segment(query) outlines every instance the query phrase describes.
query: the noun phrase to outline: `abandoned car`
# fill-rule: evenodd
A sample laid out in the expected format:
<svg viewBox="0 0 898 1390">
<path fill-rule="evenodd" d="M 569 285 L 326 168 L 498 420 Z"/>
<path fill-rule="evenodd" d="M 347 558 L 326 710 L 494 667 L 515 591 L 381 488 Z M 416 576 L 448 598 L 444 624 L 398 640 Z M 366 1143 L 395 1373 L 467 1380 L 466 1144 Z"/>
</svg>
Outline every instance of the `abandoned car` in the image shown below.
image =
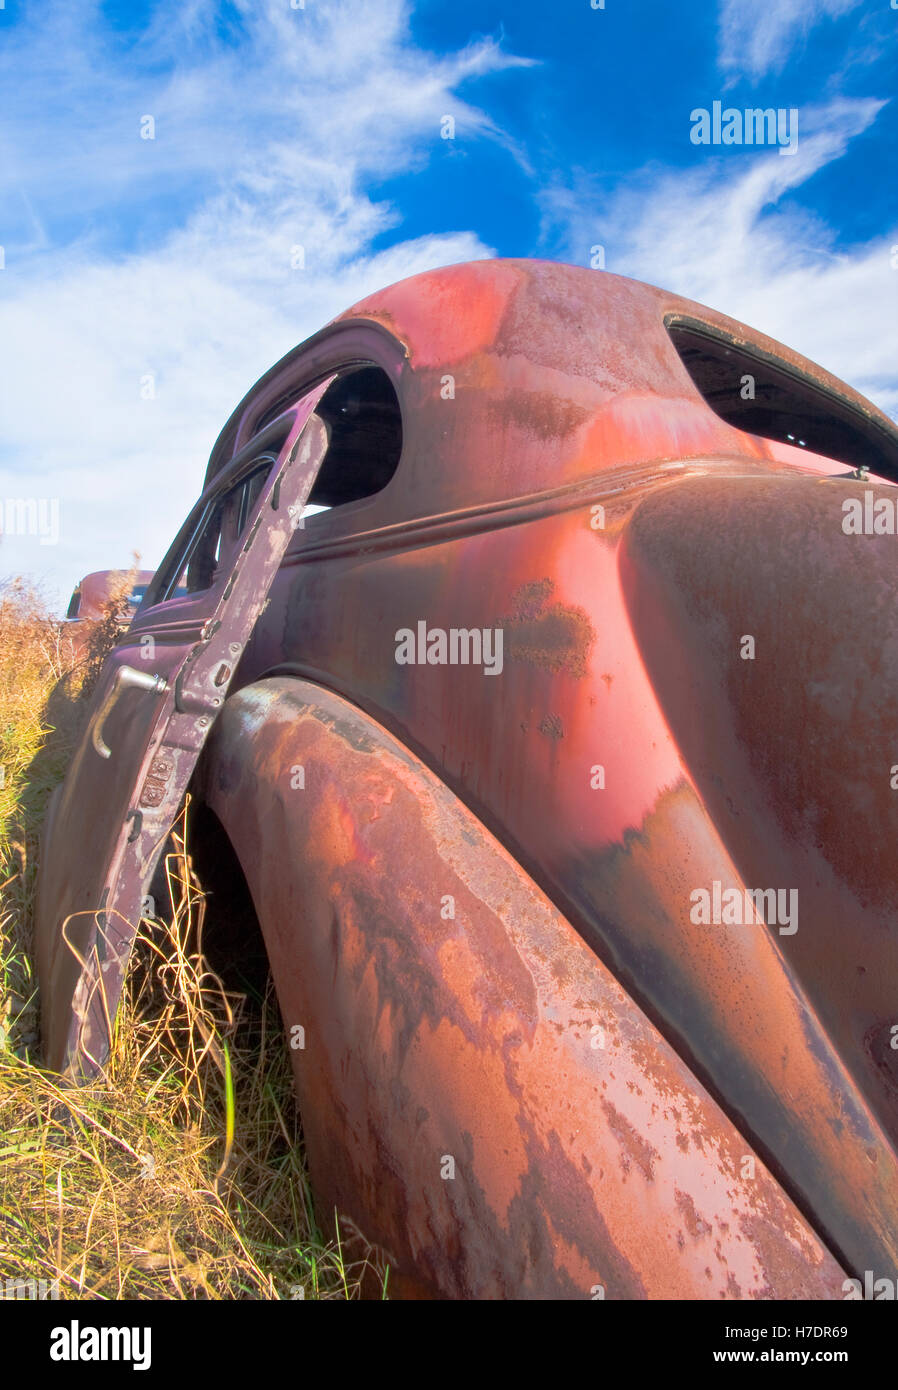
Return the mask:
<svg viewBox="0 0 898 1390">
<path fill-rule="evenodd" d="M 78 1079 L 101 1071 L 143 896 L 187 785 L 242 868 L 267 949 L 295 1074 L 316 1204 L 324 1224 L 344 1213 L 389 1256 L 391 1293 L 452 1298 L 842 1298 L 851 1279 L 898 1266 L 898 820 L 897 634 L 895 542 L 873 524 L 898 494 L 898 429 L 852 388 L 763 334 L 671 293 L 611 274 L 544 262 L 494 260 L 423 273 L 363 300 L 272 367 L 230 416 L 210 456 L 204 491 L 149 585 L 96 690 L 88 730 L 50 812 L 40 874 L 37 937 L 46 1062 Z"/>
<path fill-rule="evenodd" d="M 88 655 L 91 631 L 106 615 L 120 590 L 122 582 L 127 579 L 127 572 L 111 570 L 89 572 L 76 586 L 69 600 L 61 634 L 62 642 L 70 647 L 74 660 L 80 662 Z M 152 575 L 151 571 L 137 571 L 134 575 L 134 581 L 121 606 L 123 626 L 127 627 L 135 615 Z"/>
</svg>

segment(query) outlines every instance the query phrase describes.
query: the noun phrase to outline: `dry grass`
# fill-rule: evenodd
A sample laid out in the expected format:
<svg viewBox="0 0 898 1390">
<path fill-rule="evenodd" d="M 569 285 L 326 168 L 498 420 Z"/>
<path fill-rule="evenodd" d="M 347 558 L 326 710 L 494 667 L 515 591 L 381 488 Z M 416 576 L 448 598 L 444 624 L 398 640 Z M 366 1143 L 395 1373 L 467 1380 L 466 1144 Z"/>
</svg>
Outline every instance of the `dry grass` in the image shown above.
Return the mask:
<svg viewBox="0 0 898 1390">
<path fill-rule="evenodd" d="M 107 586 L 108 596 L 101 615 L 97 621 L 88 624 L 85 655 L 79 667 L 80 695 L 84 701 L 93 690 L 108 653 L 115 644 L 122 629 L 128 626 L 130 621 L 130 595 L 135 584 L 139 568 L 139 557 L 135 554 L 131 569 L 111 576 Z"/>
<path fill-rule="evenodd" d="M 104 1078 L 76 1091 L 40 1067 L 37 1052 L 37 1002 L 29 948 L 38 835 L 48 795 L 63 773 L 84 712 L 84 699 L 118 626 L 114 611 L 94 635 L 87 662 L 73 672 L 61 625 L 50 617 L 40 595 L 20 583 L 0 590 L 0 888 L 0 1298 L 5 1279 L 57 1281 L 62 1298 L 358 1298 L 362 1280 L 386 1290 L 386 1273 L 361 1235 L 343 1225 L 338 1242 L 326 1244 L 315 1226 L 284 1034 L 272 989 L 255 999 L 232 991 L 209 967 L 202 950 L 206 900 L 191 863 L 189 805 L 174 828 L 165 862 L 168 910 L 141 925 Z"/>
</svg>

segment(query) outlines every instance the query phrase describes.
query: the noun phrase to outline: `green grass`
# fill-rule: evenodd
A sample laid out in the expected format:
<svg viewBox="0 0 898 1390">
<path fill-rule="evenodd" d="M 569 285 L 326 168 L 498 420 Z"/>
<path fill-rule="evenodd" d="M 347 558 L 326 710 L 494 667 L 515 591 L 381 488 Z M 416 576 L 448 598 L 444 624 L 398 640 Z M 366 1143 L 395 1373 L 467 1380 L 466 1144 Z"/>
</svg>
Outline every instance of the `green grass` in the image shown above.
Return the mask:
<svg viewBox="0 0 898 1390">
<path fill-rule="evenodd" d="M 4 1279 L 58 1280 L 60 1297 L 108 1299 L 358 1298 L 363 1277 L 386 1297 L 387 1270 L 360 1233 L 342 1220 L 335 1242 L 325 1241 L 315 1222 L 286 1043 L 270 980 L 265 997 L 253 999 L 229 989 L 195 950 L 205 911 L 204 891 L 191 866 L 189 805 L 174 828 L 165 862 L 169 901 L 161 919 L 141 923 L 104 1077 L 75 1091 L 40 1067 L 36 984 L 30 956 L 32 912 L 40 828 L 49 794 L 62 777 L 83 719 L 86 695 L 115 633 L 116 612 L 98 628 L 88 663 L 73 670 L 61 629 L 35 591 L 17 582 L 0 589 L 0 1004 L 0 1295 Z"/>
</svg>

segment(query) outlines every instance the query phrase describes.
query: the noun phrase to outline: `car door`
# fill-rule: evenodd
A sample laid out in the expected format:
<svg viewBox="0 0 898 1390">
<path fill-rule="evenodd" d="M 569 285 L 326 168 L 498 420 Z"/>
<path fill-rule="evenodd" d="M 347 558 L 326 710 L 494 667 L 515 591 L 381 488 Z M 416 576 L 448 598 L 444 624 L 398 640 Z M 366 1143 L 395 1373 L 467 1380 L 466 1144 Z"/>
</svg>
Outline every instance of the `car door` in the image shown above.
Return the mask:
<svg viewBox="0 0 898 1390">
<path fill-rule="evenodd" d="M 86 728 L 64 782 L 50 805 L 42 849 L 35 918 L 35 947 L 42 1002 L 42 1027 L 46 1064 L 83 1080 L 97 1073 L 108 1058 L 112 1026 L 144 896 L 199 755 L 303 509 L 327 448 L 327 428 L 313 410 L 333 379 L 332 375 L 243 449 L 206 488 L 153 579 L 133 623 L 108 657 L 93 697 Z"/>
</svg>

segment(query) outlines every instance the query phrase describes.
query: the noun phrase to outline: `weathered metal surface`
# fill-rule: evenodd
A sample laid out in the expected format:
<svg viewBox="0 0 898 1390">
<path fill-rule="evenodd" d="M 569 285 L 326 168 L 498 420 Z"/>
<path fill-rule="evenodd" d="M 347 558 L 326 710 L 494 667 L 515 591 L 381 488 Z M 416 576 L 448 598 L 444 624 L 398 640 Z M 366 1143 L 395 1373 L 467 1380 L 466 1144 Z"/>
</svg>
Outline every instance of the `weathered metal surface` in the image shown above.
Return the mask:
<svg viewBox="0 0 898 1390">
<path fill-rule="evenodd" d="M 700 396 L 665 330 L 665 318 L 704 322 L 812 377 L 895 438 L 895 426 L 854 392 L 781 346 L 700 306 L 618 277 L 541 263 L 485 262 L 422 275 L 367 299 L 271 370 L 233 414 L 209 460 L 213 479 L 271 411 L 342 366 L 373 361 L 391 376 L 402 408 L 404 447 L 398 471 L 381 493 L 310 519 L 292 541 L 240 667 L 239 683 L 284 675 L 330 688 L 392 732 L 489 829 L 566 920 L 553 938 L 552 987 L 569 1012 L 553 1019 L 560 1040 L 589 993 L 564 994 L 569 959 L 596 981 L 610 973 L 680 1059 L 677 1085 L 719 1108 L 711 1128 L 764 1157 L 819 1238 L 850 1272 L 891 1272 L 898 1263 L 898 1088 L 893 1075 L 896 804 L 889 777 L 895 739 L 889 704 L 894 648 L 894 536 L 836 536 L 842 499 L 866 491 L 838 462 L 740 432 L 717 416 Z M 249 790 L 233 832 L 250 875 L 289 1004 L 319 1016 L 288 962 L 305 950 L 306 913 L 321 934 L 307 960 L 323 980 L 318 951 L 333 950 L 369 1030 L 354 1032 L 349 1004 L 337 1014 L 348 1030 L 339 1070 L 308 1074 L 306 1127 L 325 1203 L 337 1198 L 430 1289 L 581 1290 L 588 1262 L 542 1257 L 540 1241 L 577 1243 L 535 1220 L 541 1193 L 516 1151 L 490 1157 L 487 1207 L 460 1206 L 443 1261 L 426 1234 L 445 1188 L 427 1189 L 407 1116 L 426 1110 L 454 1134 L 456 1093 L 473 1107 L 466 1076 L 479 1068 L 482 1113 L 501 1115 L 541 1153 L 554 1145 L 546 1116 L 559 1117 L 538 1060 L 500 1031 L 439 1034 L 439 1021 L 467 1018 L 507 961 L 509 1028 L 519 967 L 505 951 L 514 920 L 483 918 L 478 950 L 416 920 L 417 893 L 463 845 L 428 841 L 410 801 L 394 820 L 387 797 L 374 819 L 397 827 L 373 855 L 362 793 L 327 782 L 327 760 L 345 757 L 331 739 L 321 760 L 322 820 L 299 795 L 276 797 L 291 731 L 249 750 L 254 715 L 238 705 L 239 755 L 220 730 L 208 781 L 226 794 L 230 775 Z M 590 1249 L 648 1251 L 635 1265 L 644 1292 L 696 1290 L 692 1247 L 680 1244 L 658 1187 L 631 1205 L 639 1165 L 634 1156 L 610 1237 L 596 1234 Z M 693 921 L 693 893 L 774 889 L 798 893 L 798 929 Z M 502 666 L 397 663 L 397 633 L 501 632 Z M 611 1153 L 615 1123 L 589 1099 L 590 1057 L 579 1072 L 561 1040 L 553 1064 L 590 1152 Z M 638 1152 L 704 1174 L 703 1142 L 623 1108 Z M 799 1297 L 806 1286 L 791 1266 L 756 1252 L 735 1278 L 740 1290 Z M 434 983 L 440 1011 L 405 1014 L 389 991 L 390 973 Z M 402 1183 L 380 1173 L 394 1123 L 401 1134 Z M 488 1213 L 508 1210 L 521 1181 L 513 1238 Z M 326 1062 L 339 1054 L 338 1024 L 322 1018 Z M 338 1138 L 347 1145 L 329 1180 L 322 1155 Z M 701 1230 L 724 1219 L 692 1195 Z M 741 1260 L 742 1244 L 720 1227 L 723 1256 Z M 609 1253 L 618 1291 L 639 1289 Z M 653 1086 L 633 1062 L 628 1096 Z M 565 1171 L 542 1162 L 533 1171 L 565 1186 Z M 746 633 L 758 642 L 753 663 L 739 654 Z M 160 779 L 148 768 L 143 797 L 153 799 Z M 593 1159 L 563 1138 L 580 1170 Z M 359 1099 L 360 1077 L 386 1093 Z"/>
<path fill-rule="evenodd" d="M 326 446 L 325 426 L 312 414 L 324 384 L 299 404 L 282 446 L 247 521 L 245 531 L 234 538 L 232 563 L 216 575 L 213 587 L 143 612 L 108 658 L 94 694 L 86 732 L 46 820 L 35 916 L 35 952 L 41 992 L 44 1051 L 49 1066 L 81 1078 L 96 1074 L 106 1062 L 125 970 L 150 880 L 209 728 L 223 705 L 231 674 L 256 620 L 305 502 Z"/>
<path fill-rule="evenodd" d="M 812 952 L 821 938 L 815 911 L 804 912 L 803 877 L 781 859 L 743 864 L 728 829 L 704 805 L 660 706 L 633 633 L 618 574 L 619 539 L 591 533 L 585 507 L 555 517 L 365 562 L 349 558 L 299 566 L 285 608 L 275 595 L 258 641 L 271 634 L 297 673 L 325 681 L 399 732 L 491 826 L 690 1059 L 747 1133 L 776 1163 L 838 1251 L 857 1268 L 890 1269 L 898 1258 L 898 1164 L 881 1115 L 818 1016 L 779 934 L 760 926 L 700 926 L 690 922 L 691 891 L 712 886 L 798 888 L 802 914 L 796 936 Z M 493 679 L 475 667 L 396 667 L 394 634 L 425 616 L 431 627 L 500 627 L 506 633 L 506 668 Z M 845 898 L 813 904 L 830 914 L 828 932 L 852 931 L 865 912 L 858 903 L 847 917 Z M 797 722 L 778 736 L 813 757 L 813 728 Z M 670 483 L 634 489 L 629 502 L 676 495 Z M 752 625 L 741 617 L 730 632 L 733 648 Z M 255 649 L 250 669 L 278 665 Z M 893 1021 L 885 982 L 881 1027 Z M 693 723 L 706 712 L 691 688 Z M 593 787 L 594 767 L 603 767 L 604 788 Z M 894 981 L 894 960 L 884 970 L 885 981 Z"/>
<path fill-rule="evenodd" d="M 745 1141 L 608 971 L 494 838 L 418 759 L 350 704 L 309 684 L 282 678 L 250 686 L 228 701 L 205 753 L 204 791 L 245 864 L 270 955 L 293 1060 L 317 1205 L 325 1219 L 335 1210 L 352 1216 L 391 1259 L 391 1289 L 456 1298 L 839 1298 L 845 1275 Z"/>
<path fill-rule="evenodd" d="M 738 662 L 738 642 L 778 599 L 796 630 L 813 631 L 819 668 L 832 644 L 819 603 L 829 546 L 802 500 L 812 492 L 830 496 L 833 525 L 846 484 L 815 480 L 845 471 L 838 463 L 740 433 L 715 416 L 697 395 L 662 327 L 675 302 L 658 291 L 557 268 L 498 267 L 492 296 L 477 300 L 488 267 L 464 268 L 411 282 L 361 306 L 400 335 L 408 355 L 397 382 L 405 409 L 406 450 L 395 482 L 363 507 L 315 519 L 288 556 L 244 667 L 246 678 L 287 670 L 340 691 L 402 737 L 490 826 L 614 970 L 770 1159 L 834 1248 L 855 1268 L 892 1268 L 898 1259 L 898 1166 L 895 1153 L 895 1101 L 886 1079 L 896 966 L 884 917 L 867 917 L 867 900 L 843 879 L 838 894 L 811 885 L 786 839 L 776 855 L 748 854 L 738 818 L 701 789 L 728 783 L 728 773 L 705 755 L 699 788 L 691 764 L 709 714 L 710 678 L 700 699 L 695 678 L 677 724 L 666 713 L 677 632 L 668 633 L 648 655 L 621 587 L 620 566 L 654 510 L 696 497 L 712 475 L 725 509 L 704 508 L 671 553 L 686 556 L 718 639 Z M 814 662 L 786 663 L 786 644 L 767 679 L 792 686 L 792 699 L 758 704 L 756 742 L 778 749 L 786 798 L 802 786 L 788 777 L 786 753 L 816 762 L 821 724 L 803 717 Z M 395 634 L 424 620 L 432 629 L 501 629 L 505 639 L 505 670 L 493 679 L 475 667 L 397 666 Z M 794 940 L 764 926 L 695 925 L 690 919 L 691 892 L 718 883 L 725 887 L 797 890 L 802 922 Z M 898 824 L 886 777 L 862 832 L 876 844 L 887 916 L 895 870 L 884 863 Z M 781 526 L 772 543 L 739 526 L 739 498 L 780 483 Z M 834 967 L 881 983 L 846 1029 L 834 1023 L 845 997 L 827 974 Z M 885 712 L 884 684 L 873 676 L 877 639 L 854 623 L 868 654 L 865 700 Z M 827 693 L 852 718 L 854 679 L 848 657 Z M 821 810 L 837 838 L 842 798 L 831 778 Z M 782 822 L 758 805 L 764 851 L 780 838 Z M 793 574 L 797 556 L 818 547 L 815 578 Z M 703 576 L 702 549 L 713 530 L 720 564 Z M 456 377 L 456 399 L 443 400 L 438 385 L 448 371 Z M 781 589 L 770 557 L 792 552 Z M 732 721 L 716 747 L 728 758 L 737 738 Z M 668 542 L 661 522 L 653 533 L 654 564 Z M 740 581 L 716 587 L 733 554 Z M 688 712 L 694 739 L 681 746 L 678 729 Z M 849 941 L 879 942 L 855 961 Z M 592 786 L 595 766 L 603 768 L 604 787 Z M 834 885 L 838 858 L 822 883 Z M 821 945 L 839 936 L 840 952 Z M 721 701 L 713 721 L 729 718 Z"/>
<path fill-rule="evenodd" d="M 81 661 L 89 654 L 89 638 L 92 626 L 106 615 L 110 600 L 125 571 L 104 570 L 90 573 L 83 578 L 73 592 L 62 633 L 63 640 L 68 643 L 74 660 Z M 153 576 L 151 571 L 137 571 L 133 582 L 135 587 L 148 585 Z M 125 626 L 133 617 L 137 607 L 137 602 L 127 604 L 127 611 L 123 621 Z"/>
<path fill-rule="evenodd" d="M 590 480 L 613 469 L 648 461 L 727 456 L 828 472 L 839 469 L 804 450 L 748 435 L 724 422 L 702 399 L 665 329 L 665 319 L 702 322 L 785 363 L 839 396 L 895 440 L 896 425 L 861 395 L 812 362 L 744 324 L 667 291 L 615 275 L 552 263 L 506 260 L 453 266 L 411 277 L 360 302 L 268 371 L 233 414 L 210 457 L 208 478 L 248 439 L 272 403 L 304 388 L 319 373 L 358 358 L 381 363 L 394 379 L 403 409 L 405 448 L 400 473 L 382 493 L 365 501 L 363 516 L 377 526 L 462 510 Z M 347 515 L 347 530 L 354 535 L 359 525 Z"/>
<path fill-rule="evenodd" d="M 394 495 L 368 499 L 363 517 L 337 514 L 310 526 L 279 578 L 246 667 L 247 676 L 288 667 L 343 692 L 402 735 L 486 820 L 655 1015 L 723 1101 L 778 1164 L 830 1240 L 858 1267 L 892 1268 L 898 1251 L 893 1101 L 874 1093 L 872 1056 L 848 1058 L 819 1016 L 820 999 L 793 966 L 795 942 L 763 928 L 696 927 L 688 920 L 691 889 L 711 884 L 796 887 L 804 909 L 803 883 L 781 859 L 743 861 L 727 824 L 696 795 L 690 765 L 661 708 L 620 589 L 618 556 L 631 519 L 654 498 L 673 497 L 689 475 L 730 475 L 735 490 L 753 474 L 809 488 L 815 476 L 843 473 L 839 464 L 733 430 L 707 408 L 680 365 L 662 324 L 665 314 L 702 315 L 659 291 L 560 268 L 499 267 L 491 295 L 478 294 L 490 267 L 461 268 L 411 282 L 358 308 L 395 330 L 409 355 L 398 377 L 407 444 Z M 501 627 L 506 639 L 506 670 L 494 682 L 474 668 L 396 667 L 394 634 L 423 618 L 433 627 Z M 816 607 L 815 584 L 785 586 L 796 626 Z M 751 606 L 753 543 L 731 531 L 726 541 L 745 561 L 741 592 Z M 809 897 L 796 948 L 809 954 L 820 939 Z M 885 997 L 860 1030 L 876 1039 L 893 1021 Z M 779 728 L 779 744 L 797 746 L 814 732 L 794 717 Z M 849 918 L 829 900 L 831 934 L 864 914 L 857 901 Z M 887 803 L 875 836 L 884 847 L 895 812 Z M 443 400 L 439 387 L 447 372 L 455 375 L 455 400 Z M 604 766 L 605 789 L 592 789 L 589 769 Z M 895 975 L 879 961 L 884 997 Z M 743 338 L 771 351 L 772 344 L 744 329 Z M 732 324 L 709 312 L 704 318 L 737 334 Z M 604 527 L 594 528 L 596 503 L 605 506 Z M 740 615 L 736 639 L 752 624 Z M 807 667 L 791 671 L 797 689 Z"/>
<path fill-rule="evenodd" d="M 75 592 L 78 596 L 77 613 L 72 613 L 72 621 L 96 621 L 104 616 L 106 607 L 118 583 L 126 572 L 119 570 L 103 570 L 88 574 L 80 582 Z M 134 586 L 147 586 L 153 576 L 153 571 L 136 571 L 133 582 Z M 132 608 L 132 615 L 136 608 L 136 603 Z"/>
<path fill-rule="evenodd" d="M 894 767 L 898 745 L 898 716 L 889 694 L 898 679 L 898 613 L 895 606 L 895 534 L 855 535 L 843 531 L 845 499 L 873 497 L 894 514 L 896 489 L 862 482 L 705 478 L 691 480 L 638 510 L 623 547 L 623 575 L 634 627 L 656 691 L 702 800 L 749 882 L 791 883 L 801 904 L 799 930 L 781 936 L 778 945 L 840 1056 L 892 1142 L 898 1139 L 898 1052 L 892 1047 L 898 962 L 898 866 L 893 850 L 896 825 Z M 740 655 L 742 633 L 756 642 L 752 660 Z"/>
</svg>

